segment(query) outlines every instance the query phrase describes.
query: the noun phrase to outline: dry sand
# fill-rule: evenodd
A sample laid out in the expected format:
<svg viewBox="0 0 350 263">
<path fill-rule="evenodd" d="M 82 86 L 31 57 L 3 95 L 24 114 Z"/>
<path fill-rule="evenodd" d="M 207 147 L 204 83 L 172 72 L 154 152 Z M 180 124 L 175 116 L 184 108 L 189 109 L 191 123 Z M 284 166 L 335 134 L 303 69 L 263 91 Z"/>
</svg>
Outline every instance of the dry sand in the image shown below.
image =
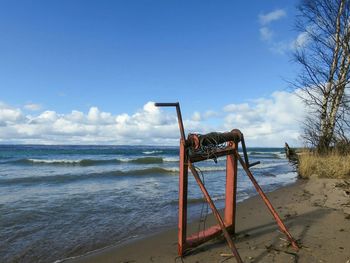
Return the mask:
<svg viewBox="0 0 350 263">
<path fill-rule="evenodd" d="M 264 204 L 258 196 L 249 199 L 239 204 L 237 210 L 237 231 L 234 241 L 244 262 L 301 262 L 310 263 L 317 262 L 350 263 L 350 180 L 346 181 L 342 180 L 312 178 L 308 180 L 300 181 L 293 185 L 275 191 L 268 194 L 269 198 L 289 229 L 294 238 L 300 243 L 301 249 L 297 252 L 290 247 L 284 235 L 278 231 L 278 227 Z M 164 263 L 169 262 L 201 263 L 212 262 L 236 262 L 233 257 L 225 257 L 221 254 L 231 253 L 222 237 L 212 240 L 193 250 L 182 259 L 177 256 L 177 235 L 176 228 L 138 241 L 119 246 L 106 248 L 68 261 L 71 262 L 112 262 L 117 263 L 158 262 Z M 189 225 L 192 230 L 198 230 L 198 221 Z M 213 218 L 209 217 L 207 221 L 213 223 Z"/>
</svg>

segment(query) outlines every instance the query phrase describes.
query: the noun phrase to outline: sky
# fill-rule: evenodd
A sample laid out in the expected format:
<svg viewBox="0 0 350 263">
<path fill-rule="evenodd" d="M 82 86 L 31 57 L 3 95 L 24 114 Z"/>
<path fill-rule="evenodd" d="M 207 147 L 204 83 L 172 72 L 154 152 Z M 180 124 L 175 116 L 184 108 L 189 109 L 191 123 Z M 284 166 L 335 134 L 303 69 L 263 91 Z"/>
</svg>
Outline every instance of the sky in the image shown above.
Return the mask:
<svg viewBox="0 0 350 263">
<path fill-rule="evenodd" d="M 298 45 L 307 45 L 307 38 L 294 30 L 297 1 L 246 1 L 168 0 L 92 1 L 86 0 L 64 1 L 34 1 L 0 0 L 0 143 L 49 144 L 120 144 L 177 145 L 179 136 L 174 109 L 158 109 L 153 106 L 154 102 L 180 102 L 184 120 L 186 132 L 226 131 L 235 128 L 241 129 L 245 135 L 248 146 L 282 146 L 286 140 L 292 145 L 300 145 L 300 125 L 305 111 L 296 91 L 289 86 L 288 81 L 296 77 L 298 67 L 292 61 L 292 53 Z"/>
</svg>

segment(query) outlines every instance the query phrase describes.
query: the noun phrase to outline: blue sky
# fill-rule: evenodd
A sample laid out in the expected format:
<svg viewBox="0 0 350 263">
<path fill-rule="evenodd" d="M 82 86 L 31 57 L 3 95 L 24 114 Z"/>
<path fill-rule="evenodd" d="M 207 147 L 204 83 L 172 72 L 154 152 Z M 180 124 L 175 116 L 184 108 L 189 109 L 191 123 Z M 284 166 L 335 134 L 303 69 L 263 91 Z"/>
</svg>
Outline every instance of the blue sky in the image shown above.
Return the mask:
<svg viewBox="0 0 350 263">
<path fill-rule="evenodd" d="M 61 143 L 60 131 L 50 131 L 47 138 L 37 138 L 32 134 L 43 132 L 42 128 L 29 126 L 48 112 L 53 112 L 57 115 L 52 120 L 51 126 L 61 117 L 68 119 L 72 111 L 81 112 L 87 118 L 90 111 L 96 108 L 99 114 L 103 112 L 115 119 L 124 113 L 131 117 L 136 114 L 147 112 L 147 101 L 169 102 L 180 101 L 185 119 L 202 123 L 208 129 L 224 129 L 229 115 L 234 113 L 224 109 L 229 105 L 241 105 L 248 104 L 250 112 L 259 107 L 258 101 L 265 100 L 277 104 L 275 92 L 283 92 L 284 96 L 293 95 L 285 80 L 294 78 L 297 68 L 291 61 L 291 52 L 299 34 L 293 30 L 296 1 L 145 1 L 28 1 L 2 0 L 0 4 L 0 30 L 2 37 L 0 41 L 0 97 L 3 127 L 10 127 L 13 131 L 0 132 L 3 142 L 34 143 Z M 97 140 L 96 143 L 142 143 L 122 136 L 119 140 Z M 75 143 L 79 139 L 75 133 L 63 132 L 65 139 L 76 137 Z M 205 131 L 199 124 L 188 123 L 191 129 Z M 27 128 L 18 128 L 16 118 L 25 123 Z M 150 128 L 159 127 L 162 123 L 153 123 Z M 95 136 L 79 130 L 78 134 Z M 70 128 L 79 123 L 70 123 Z M 159 141 L 147 141 L 154 144 Z"/>
</svg>

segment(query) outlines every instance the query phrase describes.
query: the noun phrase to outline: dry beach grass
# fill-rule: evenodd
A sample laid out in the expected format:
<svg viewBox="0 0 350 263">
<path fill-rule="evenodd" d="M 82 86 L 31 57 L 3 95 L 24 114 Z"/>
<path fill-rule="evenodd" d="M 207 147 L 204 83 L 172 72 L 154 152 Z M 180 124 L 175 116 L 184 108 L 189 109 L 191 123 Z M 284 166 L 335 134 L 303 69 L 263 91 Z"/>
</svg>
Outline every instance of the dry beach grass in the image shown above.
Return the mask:
<svg viewBox="0 0 350 263">
<path fill-rule="evenodd" d="M 314 175 L 321 178 L 346 178 L 350 179 L 350 154 L 344 155 L 337 152 L 333 152 L 323 155 L 308 151 L 304 151 L 299 154 L 299 163 L 298 167 L 300 176 L 303 178 L 308 178 Z"/>
</svg>

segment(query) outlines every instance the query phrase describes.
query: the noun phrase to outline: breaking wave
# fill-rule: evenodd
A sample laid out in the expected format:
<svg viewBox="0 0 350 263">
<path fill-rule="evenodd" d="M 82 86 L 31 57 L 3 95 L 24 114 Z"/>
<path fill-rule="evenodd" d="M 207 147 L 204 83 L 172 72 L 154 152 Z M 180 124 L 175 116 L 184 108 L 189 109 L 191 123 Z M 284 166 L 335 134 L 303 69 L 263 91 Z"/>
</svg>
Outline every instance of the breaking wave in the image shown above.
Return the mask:
<svg viewBox="0 0 350 263">
<path fill-rule="evenodd" d="M 267 159 L 284 159 L 285 157 L 285 153 L 279 151 L 273 152 L 267 152 L 251 151 L 252 152 L 248 152 L 248 155 L 252 157 L 262 158 Z"/>
<path fill-rule="evenodd" d="M 144 154 L 148 155 L 161 153 L 164 151 L 160 150 L 156 150 L 152 151 L 147 151 L 141 152 Z"/>
<path fill-rule="evenodd" d="M 171 158 L 153 157 L 139 157 L 141 158 L 129 159 L 79 159 L 75 160 L 69 159 L 34 159 L 30 158 L 26 159 L 21 159 L 13 161 L 8 161 L 5 163 L 13 163 L 27 165 L 61 165 L 70 166 L 68 165 L 77 166 L 93 166 L 97 165 L 116 164 L 122 163 L 145 164 L 157 164 L 165 162 L 174 162 L 175 160 Z"/>
<path fill-rule="evenodd" d="M 92 179 L 98 179 L 105 178 L 103 179 L 113 178 L 121 176 L 134 176 L 151 175 L 178 174 L 178 168 L 170 168 L 150 167 L 152 168 L 129 170 L 125 171 L 119 170 L 112 171 L 83 174 L 64 174 L 48 176 L 36 176 L 28 177 L 10 178 L 0 179 L 0 185 L 15 184 L 21 184 L 44 183 L 65 183 L 73 181 L 85 180 Z"/>
<path fill-rule="evenodd" d="M 93 179 L 103 179 L 114 178 L 122 176 L 128 176 L 159 175 L 178 175 L 179 169 L 178 167 L 169 167 L 165 168 L 161 167 L 151 167 L 149 168 L 140 169 L 122 170 L 118 170 L 101 172 L 74 174 L 63 174 L 47 176 L 39 176 L 17 177 L 13 178 L 1 177 L 4 179 L 0 179 L 0 185 L 15 184 L 21 184 L 44 183 L 66 183 L 71 181 L 75 181 Z M 200 170 L 204 172 L 209 171 L 224 171 L 226 167 L 201 167 Z"/>
</svg>

